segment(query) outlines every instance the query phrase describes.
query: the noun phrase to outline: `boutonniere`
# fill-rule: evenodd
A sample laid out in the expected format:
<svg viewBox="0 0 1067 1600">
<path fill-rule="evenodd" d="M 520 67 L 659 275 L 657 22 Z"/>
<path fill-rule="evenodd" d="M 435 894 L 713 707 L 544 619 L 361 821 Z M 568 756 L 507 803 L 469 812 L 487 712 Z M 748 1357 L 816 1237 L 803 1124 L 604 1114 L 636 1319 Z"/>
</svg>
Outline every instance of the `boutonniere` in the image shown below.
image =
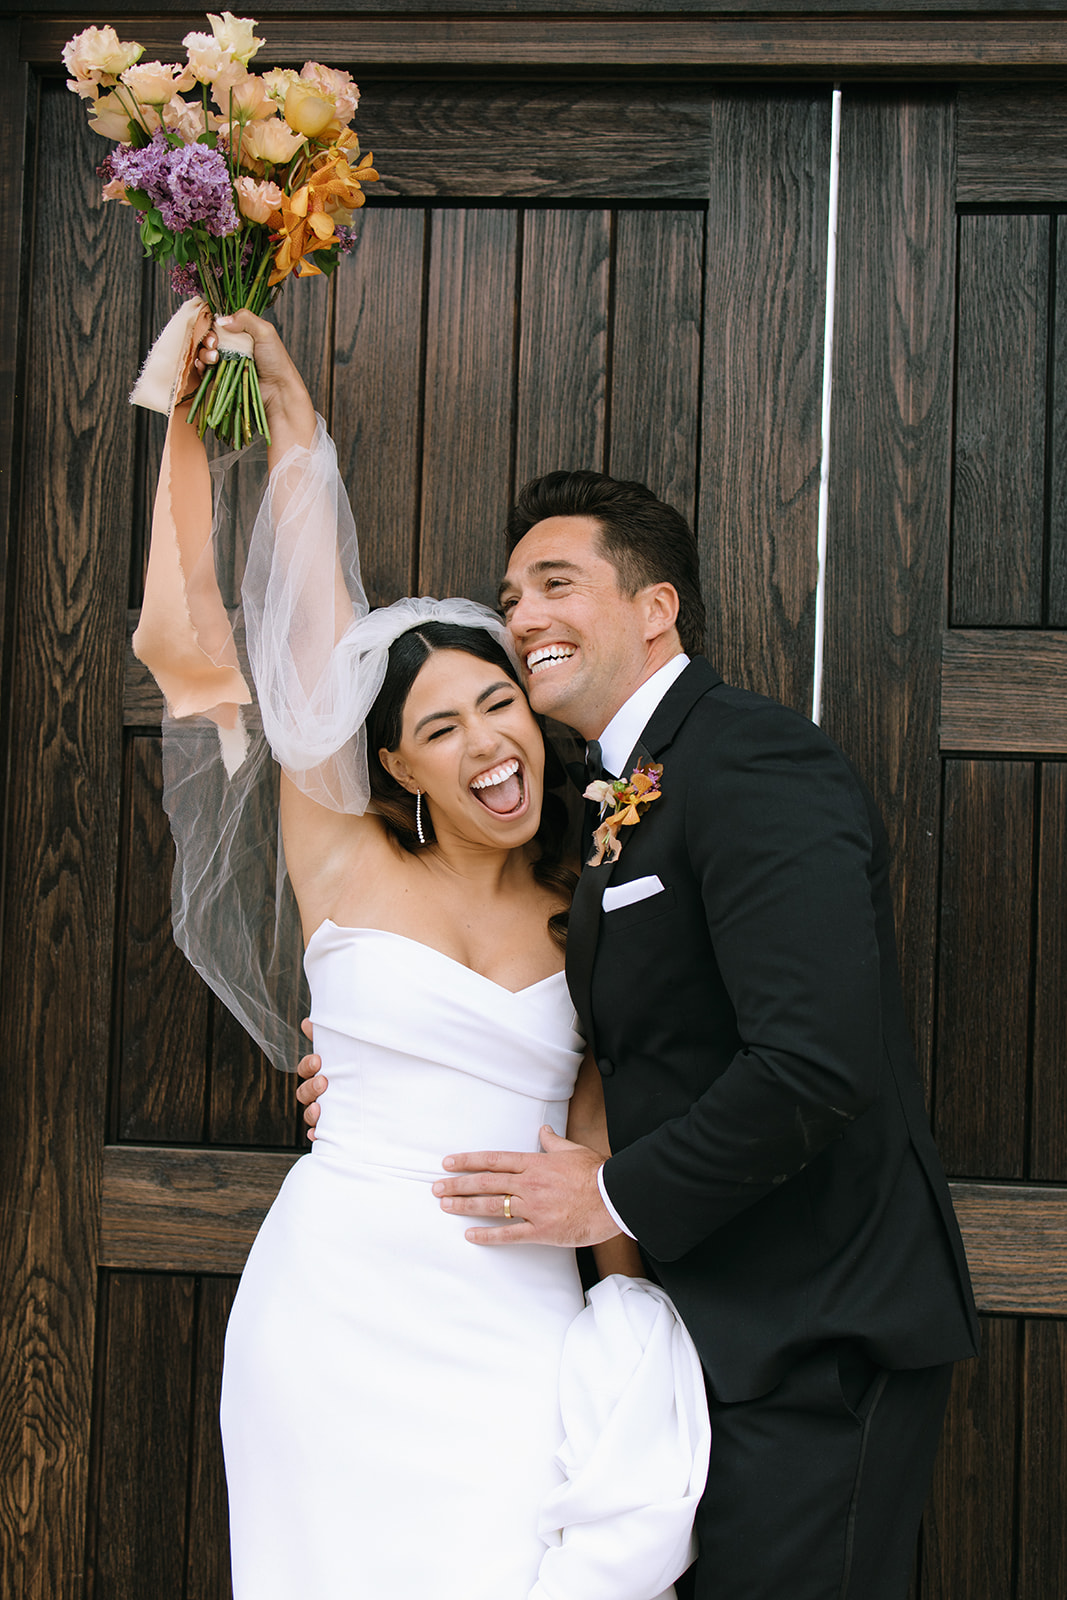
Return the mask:
<svg viewBox="0 0 1067 1600">
<path fill-rule="evenodd" d="M 619 836 L 621 828 L 636 825 L 645 809 L 661 796 L 660 782 L 663 770 L 662 764 L 649 764 L 636 767 L 629 779 L 597 780 L 587 786 L 582 797 L 600 804 L 600 822 L 593 834 L 594 852 L 586 865 L 597 867 L 606 859 L 609 863 L 616 861 L 621 853 L 622 842 Z"/>
</svg>

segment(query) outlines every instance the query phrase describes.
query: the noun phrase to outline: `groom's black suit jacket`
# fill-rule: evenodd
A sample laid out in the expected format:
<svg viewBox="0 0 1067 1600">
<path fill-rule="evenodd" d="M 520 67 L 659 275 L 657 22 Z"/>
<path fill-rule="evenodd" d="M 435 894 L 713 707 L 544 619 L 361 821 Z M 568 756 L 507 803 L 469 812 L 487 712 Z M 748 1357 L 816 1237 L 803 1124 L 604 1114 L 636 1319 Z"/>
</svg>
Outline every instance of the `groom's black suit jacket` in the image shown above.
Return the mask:
<svg viewBox="0 0 1067 1600">
<path fill-rule="evenodd" d="M 873 801 L 837 747 L 806 719 L 764 698 L 728 687 L 706 661 L 692 660 L 655 710 L 631 759 L 662 762 L 661 795 L 623 835 L 618 863 L 583 870 L 571 913 L 567 970 L 572 996 L 601 1068 L 613 1152 L 603 1172 L 608 1193 L 690 1329 L 717 1397 L 731 1402 L 772 1389 L 792 1362 L 826 1340 L 855 1339 L 879 1366 L 928 1367 L 975 1353 L 976 1325 L 962 1244 L 928 1126 L 899 989 L 885 833 Z M 656 874 L 664 888 L 629 905 L 602 910 L 603 889 Z"/>
</svg>

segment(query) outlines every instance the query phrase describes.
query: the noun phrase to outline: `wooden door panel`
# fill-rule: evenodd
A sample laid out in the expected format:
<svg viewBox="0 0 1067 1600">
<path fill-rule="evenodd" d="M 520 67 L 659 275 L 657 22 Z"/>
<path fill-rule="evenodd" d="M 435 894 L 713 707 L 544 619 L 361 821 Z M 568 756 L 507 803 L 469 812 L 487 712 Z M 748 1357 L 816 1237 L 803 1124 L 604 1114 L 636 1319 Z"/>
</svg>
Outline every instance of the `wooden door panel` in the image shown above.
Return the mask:
<svg viewBox="0 0 1067 1600">
<path fill-rule="evenodd" d="M 1050 226 L 1047 215 L 964 216 L 960 218 L 959 299 L 951 616 L 954 626 L 1039 624 L 1042 619 L 1042 606 L 1049 261 Z"/>
<path fill-rule="evenodd" d="M 614 215 L 607 209 L 561 209 L 525 211 L 522 221 L 518 370 L 516 390 L 515 487 L 560 466 L 604 471 L 607 428 L 610 297 L 613 273 Z"/>
<path fill-rule="evenodd" d="M 1030 1134 L 1030 1174 L 1037 1180 L 1067 1182 L 1067 920 L 1064 903 L 1064 864 L 1067 859 L 1067 763 L 1041 763 L 1039 767 L 1040 816 L 1035 945 L 1033 1071 Z"/>
</svg>

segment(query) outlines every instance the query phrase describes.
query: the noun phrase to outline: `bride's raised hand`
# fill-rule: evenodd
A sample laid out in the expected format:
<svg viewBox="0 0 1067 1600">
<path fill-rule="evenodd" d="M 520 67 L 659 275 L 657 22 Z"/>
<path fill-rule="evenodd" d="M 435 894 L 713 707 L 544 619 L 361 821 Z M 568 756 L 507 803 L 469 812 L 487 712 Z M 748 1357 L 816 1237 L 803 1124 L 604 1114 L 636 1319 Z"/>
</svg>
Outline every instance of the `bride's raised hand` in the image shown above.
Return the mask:
<svg viewBox="0 0 1067 1600">
<path fill-rule="evenodd" d="M 252 340 L 254 357 L 271 436 L 269 456 L 272 465 L 294 444 L 310 446 L 316 427 L 314 408 L 306 387 L 275 326 L 245 309 L 216 319 L 215 325 L 218 335 L 243 334 Z M 208 343 L 206 338 L 200 349 L 206 354 Z"/>
</svg>

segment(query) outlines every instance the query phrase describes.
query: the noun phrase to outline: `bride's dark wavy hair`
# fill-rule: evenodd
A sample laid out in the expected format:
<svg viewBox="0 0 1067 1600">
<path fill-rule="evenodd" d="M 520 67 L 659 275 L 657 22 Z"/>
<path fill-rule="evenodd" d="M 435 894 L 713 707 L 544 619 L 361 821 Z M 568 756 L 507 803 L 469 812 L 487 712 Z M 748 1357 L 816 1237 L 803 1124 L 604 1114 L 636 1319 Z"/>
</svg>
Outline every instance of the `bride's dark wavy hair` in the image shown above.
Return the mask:
<svg viewBox="0 0 1067 1600">
<path fill-rule="evenodd" d="M 444 649 L 467 654 L 499 668 L 523 692 L 515 667 L 502 646 L 484 629 L 430 620 L 400 634 L 389 649 L 384 681 L 368 716 L 366 729 L 370 792 L 376 808 L 401 847 L 414 855 L 422 848 L 416 832 L 416 799 L 386 770 L 377 753 L 382 749 L 395 752 L 401 740 L 403 712 L 412 686 L 430 655 Z M 557 757 L 546 740 L 544 790 L 541 817 L 535 839 L 541 851 L 533 869 L 536 881 L 564 896 L 569 903 L 577 883 L 577 874 L 563 862 L 568 820 L 565 802 L 549 788 L 562 785 L 565 779 Z M 553 914 L 548 921 L 549 933 L 560 949 L 565 947 L 569 910 Z M 426 845 L 435 841 L 428 807 L 423 807 L 422 818 Z"/>
</svg>

